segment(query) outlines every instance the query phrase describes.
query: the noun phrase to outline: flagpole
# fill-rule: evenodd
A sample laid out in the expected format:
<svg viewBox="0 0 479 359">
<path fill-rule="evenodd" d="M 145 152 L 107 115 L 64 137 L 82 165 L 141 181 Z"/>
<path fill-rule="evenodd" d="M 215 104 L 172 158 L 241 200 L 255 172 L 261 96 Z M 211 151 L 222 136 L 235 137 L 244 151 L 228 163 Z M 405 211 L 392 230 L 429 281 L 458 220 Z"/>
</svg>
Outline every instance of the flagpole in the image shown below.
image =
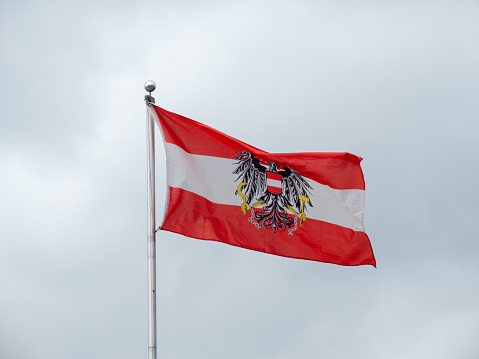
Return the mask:
<svg viewBox="0 0 479 359">
<path fill-rule="evenodd" d="M 145 95 L 145 100 L 147 107 L 147 156 L 148 170 L 147 189 L 147 208 L 148 212 L 147 219 L 147 236 L 148 258 L 148 359 L 157 359 L 156 308 L 156 250 L 155 235 L 156 231 L 155 216 L 155 155 L 154 132 L 154 120 L 150 113 L 149 106 L 156 100 L 150 94 L 155 90 L 156 86 L 155 82 L 151 81 L 147 81 L 144 86 L 149 95 Z"/>
</svg>

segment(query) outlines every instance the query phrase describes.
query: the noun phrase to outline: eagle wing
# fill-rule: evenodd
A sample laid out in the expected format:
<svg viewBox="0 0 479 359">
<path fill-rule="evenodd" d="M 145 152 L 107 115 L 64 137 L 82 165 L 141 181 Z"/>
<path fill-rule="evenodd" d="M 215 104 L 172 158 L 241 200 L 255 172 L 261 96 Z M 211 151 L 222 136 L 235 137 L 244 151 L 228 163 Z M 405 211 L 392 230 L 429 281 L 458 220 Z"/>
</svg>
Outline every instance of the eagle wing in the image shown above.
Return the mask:
<svg viewBox="0 0 479 359">
<path fill-rule="evenodd" d="M 254 199 L 259 197 L 266 189 L 266 168 L 260 164 L 260 160 L 252 154 L 248 152 L 240 152 L 242 153 L 235 158 L 237 167 L 232 173 L 238 175 L 237 181 L 239 180 L 248 184 L 247 188 L 241 192 L 246 196 L 246 203 L 251 204 Z M 237 190 L 235 194 L 238 194 Z"/>
<path fill-rule="evenodd" d="M 286 198 L 290 205 L 294 205 L 299 213 L 302 209 L 301 199 L 299 197 L 300 195 L 305 197 L 310 198 L 312 188 L 305 178 L 296 171 L 288 167 L 284 166 L 284 169 L 278 172 L 282 177 L 282 193 Z M 307 203 L 312 207 L 313 206 L 311 200 Z"/>
</svg>

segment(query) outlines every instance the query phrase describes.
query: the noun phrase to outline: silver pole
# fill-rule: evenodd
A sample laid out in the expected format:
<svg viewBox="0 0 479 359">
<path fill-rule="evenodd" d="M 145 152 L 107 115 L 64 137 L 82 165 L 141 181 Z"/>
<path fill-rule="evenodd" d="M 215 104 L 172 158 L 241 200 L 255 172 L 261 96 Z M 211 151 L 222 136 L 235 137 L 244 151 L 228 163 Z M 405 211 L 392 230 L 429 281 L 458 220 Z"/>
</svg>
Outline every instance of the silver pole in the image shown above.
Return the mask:
<svg viewBox="0 0 479 359">
<path fill-rule="evenodd" d="M 148 167 L 147 194 L 147 204 L 148 214 L 147 219 L 148 263 L 148 359 L 157 359 L 156 309 L 156 252 L 155 233 L 156 229 L 155 218 L 155 162 L 154 129 L 154 122 L 153 117 L 150 113 L 150 109 L 147 107 L 147 157 Z M 156 84 L 152 81 L 147 81 L 144 86 L 145 90 L 149 92 L 149 95 L 145 95 L 145 102 L 148 107 L 151 103 L 155 103 L 155 99 L 151 96 L 151 92 L 155 90 Z"/>
</svg>

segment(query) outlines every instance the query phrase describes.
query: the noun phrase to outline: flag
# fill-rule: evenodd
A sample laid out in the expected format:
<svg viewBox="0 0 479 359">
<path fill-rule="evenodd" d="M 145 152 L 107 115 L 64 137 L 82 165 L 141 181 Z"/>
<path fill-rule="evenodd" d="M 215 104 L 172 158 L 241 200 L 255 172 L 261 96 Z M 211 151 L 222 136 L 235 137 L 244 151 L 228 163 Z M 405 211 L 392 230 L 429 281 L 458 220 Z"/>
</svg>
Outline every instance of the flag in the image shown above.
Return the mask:
<svg viewBox="0 0 479 359">
<path fill-rule="evenodd" d="M 150 110 L 162 133 L 166 151 L 168 192 L 163 222 L 159 229 L 199 239 L 217 241 L 248 249 L 286 257 L 304 259 L 344 265 L 376 265 L 371 245 L 363 225 L 365 187 L 363 175 L 360 165 L 361 158 L 349 153 L 268 153 L 198 122 L 151 105 Z"/>
</svg>

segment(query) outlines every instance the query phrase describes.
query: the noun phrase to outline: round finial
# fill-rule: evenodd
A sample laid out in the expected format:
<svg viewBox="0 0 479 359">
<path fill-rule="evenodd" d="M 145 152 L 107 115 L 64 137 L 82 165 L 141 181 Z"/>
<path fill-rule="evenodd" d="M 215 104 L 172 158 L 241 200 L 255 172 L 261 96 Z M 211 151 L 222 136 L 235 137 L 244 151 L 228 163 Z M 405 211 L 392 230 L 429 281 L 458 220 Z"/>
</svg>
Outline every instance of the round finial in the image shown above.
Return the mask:
<svg viewBox="0 0 479 359">
<path fill-rule="evenodd" d="M 152 92 L 156 89 L 156 85 L 154 81 L 153 81 L 150 80 L 145 82 L 144 87 L 146 91 L 151 93 Z"/>
</svg>

